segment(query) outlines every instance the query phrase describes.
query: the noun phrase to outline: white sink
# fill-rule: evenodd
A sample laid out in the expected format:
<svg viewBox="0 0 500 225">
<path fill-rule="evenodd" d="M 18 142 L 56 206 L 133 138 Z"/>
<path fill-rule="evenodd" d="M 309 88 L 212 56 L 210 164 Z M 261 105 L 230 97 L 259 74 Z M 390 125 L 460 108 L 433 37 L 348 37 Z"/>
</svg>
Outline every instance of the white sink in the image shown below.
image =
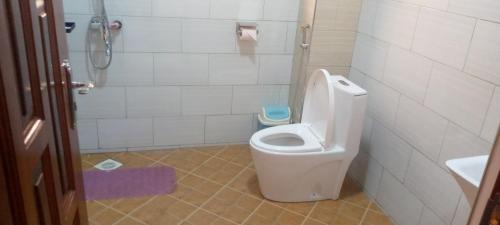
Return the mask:
<svg viewBox="0 0 500 225">
<path fill-rule="evenodd" d="M 483 155 L 479 156 L 469 157 L 449 160 L 446 161 L 446 165 L 450 170 L 460 186 L 463 190 L 470 204 L 473 204 L 475 200 L 478 191 L 489 156 L 490 155 Z"/>
</svg>

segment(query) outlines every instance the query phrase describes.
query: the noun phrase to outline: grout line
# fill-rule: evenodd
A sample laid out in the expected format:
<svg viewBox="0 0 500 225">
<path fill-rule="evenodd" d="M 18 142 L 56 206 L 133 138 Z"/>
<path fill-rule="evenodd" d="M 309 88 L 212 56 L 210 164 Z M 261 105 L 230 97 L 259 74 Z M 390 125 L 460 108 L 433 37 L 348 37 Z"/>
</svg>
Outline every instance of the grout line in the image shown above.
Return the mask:
<svg viewBox="0 0 500 225">
<path fill-rule="evenodd" d="M 318 201 L 316 201 L 311 209 L 305 217 L 304 221 L 300 224 L 303 225 L 305 225 L 306 221 L 310 218 L 313 219 L 310 217 L 313 211 L 314 211 L 318 204 Z"/>
<path fill-rule="evenodd" d="M 248 163 L 250 164 L 245 167 L 244 167 L 241 171 L 225 184 L 211 196 L 203 203 L 200 206 L 184 219 L 178 223 L 180 224 L 186 221 L 190 218 L 198 211 L 207 204 L 219 193 L 227 187 L 229 187 L 228 185 L 230 184 L 240 176 L 246 169 L 250 167 L 251 163 Z M 222 152 L 218 152 L 208 159 L 202 163 L 196 168 L 191 171 L 188 175 L 198 176 L 192 173 L 202 166 L 209 160 L 213 158 L 218 158 L 220 157 L 216 157 Z M 228 149 L 228 145 L 227 144 L 224 149 Z M 231 161 L 225 160 L 229 162 Z M 204 179 L 206 180 L 207 179 L 203 178 Z"/>
<path fill-rule="evenodd" d="M 361 219 L 358 225 L 362 225 L 369 211 L 369 209 L 371 205 L 372 203 L 373 205 L 373 201 L 371 199 L 370 202 L 365 209 L 365 211 L 362 217 L 361 218 Z"/>
</svg>

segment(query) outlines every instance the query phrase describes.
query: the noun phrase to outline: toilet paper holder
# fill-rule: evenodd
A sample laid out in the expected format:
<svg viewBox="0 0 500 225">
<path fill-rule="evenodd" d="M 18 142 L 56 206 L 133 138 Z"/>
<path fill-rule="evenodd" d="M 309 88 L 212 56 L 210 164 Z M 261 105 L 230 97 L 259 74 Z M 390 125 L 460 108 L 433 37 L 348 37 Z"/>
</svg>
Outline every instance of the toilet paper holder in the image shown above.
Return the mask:
<svg viewBox="0 0 500 225">
<path fill-rule="evenodd" d="M 242 29 L 254 29 L 256 30 L 256 34 L 259 35 L 259 30 L 257 28 L 257 23 L 253 22 L 237 22 L 236 25 L 236 33 L 239 38 L 242 34 Z"/>
</svg>

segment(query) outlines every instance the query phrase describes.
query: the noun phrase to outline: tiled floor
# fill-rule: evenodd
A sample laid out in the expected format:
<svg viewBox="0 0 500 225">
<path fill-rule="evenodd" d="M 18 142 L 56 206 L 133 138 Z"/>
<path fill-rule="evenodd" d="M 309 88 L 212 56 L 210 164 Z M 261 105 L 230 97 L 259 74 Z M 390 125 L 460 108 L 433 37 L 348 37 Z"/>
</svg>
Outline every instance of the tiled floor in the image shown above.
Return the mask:
<svg viewBox="0 0 500 225">
<path fill-rule="evenodd" d="M 173 194 L 157 196 L 140 197 L 88 202 L 88 212 L 91 225 L 232 225 L 236 224 L 255 225 L 393 225 L 390 221 L 371 200 L 364 195 L 359 187 L 351 180 L 347 178 L 342 190 L 341 199 L 336 201 L 329 200 L 305 203 L 284 203 L 274 202 L 264 199 L 259 192 L 256 174 L 252 163 L 252 159 L 247 145 L 231 145 L 225 146 L 207 147 L 151 151 L 99 154 L 87 154 L 82 156 L 83 166 L 85 170 L 93 169 L 93 165 L 107 158 L 112 158 L 123 163 L 125 168 L 168 165 L 175 168 L 177 173 L 177 189 Z"/>
</svg>

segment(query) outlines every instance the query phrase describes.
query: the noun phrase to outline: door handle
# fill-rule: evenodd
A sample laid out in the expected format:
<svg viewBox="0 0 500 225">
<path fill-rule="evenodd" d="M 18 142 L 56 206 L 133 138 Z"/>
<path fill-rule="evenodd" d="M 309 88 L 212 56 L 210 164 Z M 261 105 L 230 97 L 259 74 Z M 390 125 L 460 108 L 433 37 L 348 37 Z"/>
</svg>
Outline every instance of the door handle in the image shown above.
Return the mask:
<svg viewBox="0 0 500 225">
<path fill-rule="evenodd" d="M 89 93 L 91 89 L 92 89 L 96 86 L 91 82 L 81 82 L 71 81 L 70 88 L 71 89 L 75 89 L 77 90 L 79 94 L 84 95 Z M 63 62 L 61 66 L 64 68 L 69 78 L 73 77 L 72 76 L 72 68 L 70 63 L 69 60 L 63 60 Z"/>
<path fill-rule="evenodd" d="M 308 24 L 301 26 L 302 32 L 302 44 L 301 42 L 300 47 L 304 49 L 308 49 L 310 45 L 311 44 L 307 43 L 308 42 L 308 38 L 307 33 L 308 35 L 308 30 L 309 30 L 311 26 Z"/>
<path fill-rule="evenodd" d="M 78 90 L 78 92 L 80 95 L 84 95 L 89 93 L 91 89 L 92 89 L 96 86 L 91 82 L 80 82 L 72 81 L 71 84 L 71 88 L 74 89 Z"/>
</svg>

